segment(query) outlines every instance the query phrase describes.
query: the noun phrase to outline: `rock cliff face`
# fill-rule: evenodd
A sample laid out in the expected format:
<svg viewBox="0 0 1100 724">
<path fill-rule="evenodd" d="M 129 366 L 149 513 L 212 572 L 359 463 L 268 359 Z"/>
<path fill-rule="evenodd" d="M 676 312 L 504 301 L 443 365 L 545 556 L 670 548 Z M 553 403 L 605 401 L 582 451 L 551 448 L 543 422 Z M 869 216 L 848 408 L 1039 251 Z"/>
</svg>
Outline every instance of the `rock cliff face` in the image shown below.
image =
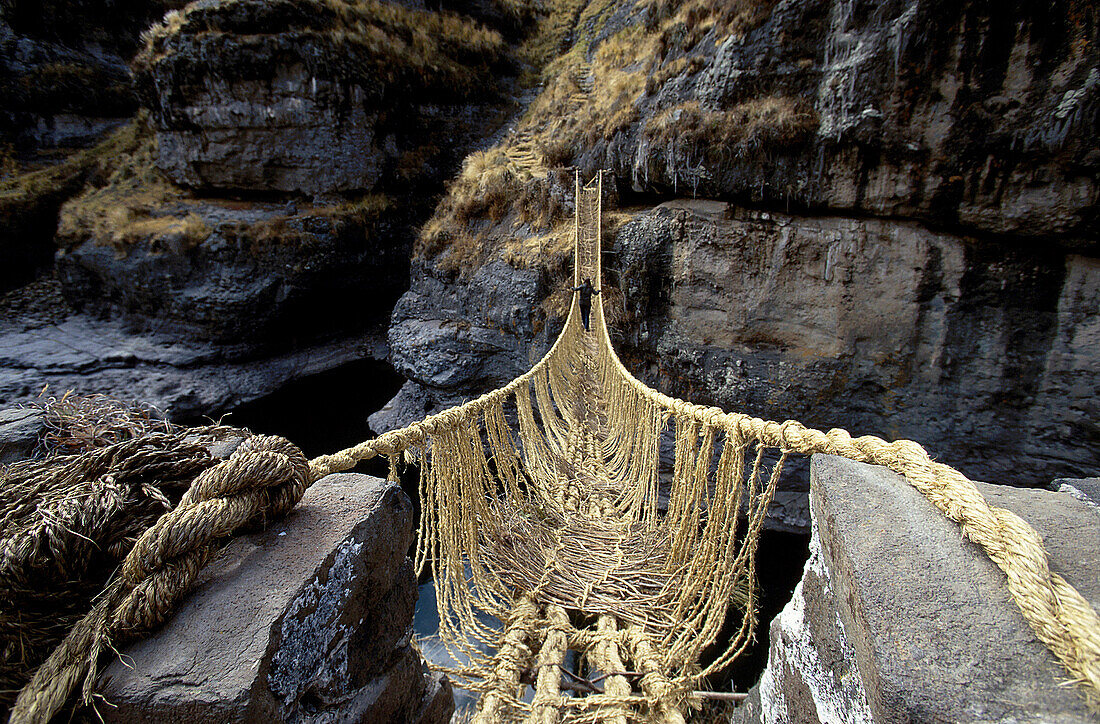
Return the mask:
<svg viewBox="0 0 1100 724">
<path fill-rule="evenodd" d="M 619 346 L 634 373 L 671 394 L 771 418 L 921 441 L 937 457 L 976 478 L 1019 484 L 1045 483 L 1062 474 L 1087 475 L 1100 457 L 1097 399 L 1100 383 L 1095 314 L 1100 294 L 1096 220 L 1100 58 L 1093 43 L 1098 18 L 1082 3 L 899 2 L 882 4 L 833 0 L 789 0 L 769 3 L 588 5 L 574 27 L 575 43 L 525 118 L 552 125 L 551 134 L 520 124 L 545 162 L 609 168 L 631 220 L 615 219 L 605 231 L 605 305 L 612 305 Z M 394 425 L 476 393 L 522 369 L 551 340 L 566 279 L 554 261 L 517 255 L 494 229 L 554 229 L 568 218 L 568 208 L 542 227 L 528 223 L 529 208 L 491 209 L 464 221 L 455 187 L 423 234 L 423 270 L 396 309 L 390 331 L 395 365 L 413 380 L 376 421 Z M 488 240 L 477 255 L 468 254 L 466 238 Z M 486 349 L 505 350 L 486 362 Z"/>
<path fill-rule="evenodd" d="M 504 45 L 499 34 L 456 15 L 444 15 L 385 2 L 266 2 L 252 1 L 194 3 L 151 34 L 148 47 L 137 57 L 139 88 L 158 125 L 159 166 L 175 183 L 195 188 L 288 192 L 313 195 L 372 190 L 384 176 L 408 178 L 454 164 L 472 138 L 485 133 L 477 117 L 498 112 L 489 105 L 495 83 L 489 70 L 498 60 Z"/>
<path fill-rule="evenodd" d="M 63 250 L 56 256 L 56 268 L 67 297 L 83 310 L 100 314 L 122 313 L 132 328 L 159 331 L 183 338 L 256 353 L 268 349 L 286 349 L 294 337 L 304 341 L 376 328 L 384 321 L 385 311 L 404 287 L 403 272 L 408 262 L 403 241 L 411 233 L 408 218 L 385 197 L 368 196 L 353 203 L 288 209 L 285 203 L 255 202 L 244 204 L 216 200 L 183 200 L 160 207 L 158 220 L 192 220 L 205 238 L 191 239 L 184 229 L 150 237 L 123 249 L 92 239 Z"/>
<path fill-rule="evenodd" d="M 976 478 L 1023 484 L 1046 484 L 1062 470 L 1086 471 L 1100 456 L 1095 427 L 1100 396 L 1100 363 L 1095 354 L 1097 305 L 1100 300 L 1100 262 L 1087 256 L 962 239 L 909 222 L 838 217 L 798 217 L 707 202 L 668 202 L 622 227 L 612 248 L 630 320 L 621 348 L 662 387 L 680 396 L 777 419 L 795 418 L 812 425 L 922 441 L 934 455 Z"/>
<path fill-rule="evenodd" d="M 642 121 L 584 155 L 608 162 L 637 189 L 694 189 L 699 195 L 826 208 L 851 213 L 922 219 L 933 224 L 1032 238 L 1060 237 L 1069 242 L 1096 243 L 1099 151 L 1095 135 L 1100 109 L 1100 52 L 1092 41 L 1098 29 L 1095 11 L 1082 2 L 1041 3 L 1019 0 L 1005 3 L 904 0 L 883 3 L 858 0 L 781 0 L 753 27 L 722 39 L 712 36 L 689 48 L 690 23 L 670 35 L 660 69 L 673 68 L 678 58 L 699 59 L 639 102 Z M 817 126 L 798 143 L 780 144 L 774 134 L 784 116 L 767 108 L 766 100 L 810 107 Z M 770 124 L 730 144 L 714 144 L 718 130 L 707 124 L 740 117 Z"/>
<path fill-rule="evenodd" d="M 96 143 L 109 130 L 124 124 L 138 109 L 127 62 L 147 24 L 161 17 L 168 8 L 183 4 L 175 0 L 8 0 L 0 5 L 0 241 L 5 263 L 0 270 L 0 294 L 25 283 L 50 266 L 54 250 L 52 239 L 61 205 L 82 189 L 101 157 L 111 154 L 110 142 L 90 151 L 76 151 Z"/>
<path fill-rule="evenodd" d="M 357 332 L 383 320 L 405 284 L 411 223 L 425 208 L 416 199 L 437 186 L 473 137 L 484 134 L 495 109 L 489 70 L 500 54 L 501 36 L 467 19 L 387 3 L 265 2 L 196 2 L 147 33 L 148 45 L 137 59 L 139 86 L 150 109 L 156 137 L 140 141 L 103 187 L 90 190 L 66 206 L 62 217 L 59 274 L 68 298 L 80 308 L 123 312 L 130 319 L 209 343 L 285 347 L 289 340 Z M 210 195 L 258 191 L 279 201 L 232 201 Z M 197 198 L 180 186 L 203 190 L 208 198 Z M 159 179 L 153 163 L 168 177 Z"/>
<path fill-rule="evenodd" d="M 112 137 L 110 148 L 74 170 L 57 203 L 79 190 L 60 210 L 55 270 L 65 301 L 60 324 L 43 326 L 36 318 L 10 318 L 11 338 L 0 341 L 9 368 L 22 373 L 0 376 L 0 402 L 13 402 L 34 394 L 46 380 L 68 385 L 83 366 L 78 386 L 132 397 L 135 387 L 176 414 L 218 414 L 223 408 L 270 392 L 285 381 L 367 355 L 385 356 L 376 341 L 407 281 L 413 228 L 429 213 L 433 199 L 473 142 L 494 130 L 506 105 L 500 90 L 514 73 L 504 60 L 501 34 L 465 16 L 386 2 L 208 0 L 170 14 L 146 34 L 146 46 L 135 61 L 138 88 L 150 111 Z M 480 14 L 514 35 L 522 18 L 491 4 Z M 170 378 L 152 388 L 144 381 L 148 365 L 161 366 Z M 25 354 L 26 334 L 47 342 L 44 356 Z M 78 339 L 78 361 L 54 341 Z M 132 362 L 115 363 L 123 349 L 142 350 Z M 37 263 L 48 239 L 34 239 Z"/>
</svg>

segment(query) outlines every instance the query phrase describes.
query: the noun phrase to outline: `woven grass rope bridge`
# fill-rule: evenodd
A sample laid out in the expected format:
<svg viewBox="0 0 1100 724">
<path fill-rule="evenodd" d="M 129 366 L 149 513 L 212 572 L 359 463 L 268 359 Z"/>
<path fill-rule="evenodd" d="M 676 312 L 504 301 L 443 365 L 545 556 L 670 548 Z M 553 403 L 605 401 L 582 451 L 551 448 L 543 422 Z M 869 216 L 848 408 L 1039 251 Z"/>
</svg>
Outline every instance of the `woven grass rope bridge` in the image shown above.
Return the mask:
<svg viewBox="0 0 1100 724">
<path fill-rule="evenodd" d="M 627 371 L 612 348 L 600 295 L 594 298 L 590 330 L 584 329 L 576 294 L 563 330 L 550 351 L 524 375 L 478 399 L 310 463 L 281 439 L 258 438 L 228 459 L 201 471 L 179 503 L 142 534 L 103 594 L 20 694 L 12 721 L 46 721 L 83 682 L 85 698 L 91 694 L 97 656 L 115 641 L 163 622 L 219 539 L 290 509 L 312 481 L 376 456 L 388 456 L 394 470 L 401 456 L 420 462 L 422 514 L 416 564 L 435 574 L 441 637 L 460 665 L 449 673 L 479 695 L 476 722 L 683 722 L 710 676 L 733 662 L 753 640 L 756 628 L 756 552 L 767 509 L 788 456 L 826 453 L 888 467 L 902 475 L 1004 571 L 1007 586 L 1031 628 L 1093 703 L 1100 694 L 1100 618 L 1075 589 L 1050 570 L 1040 537 L 1022 518 L 988 504 L 962 473 L 932 460 L 917 443 L 813 430 L 793 421 L 773 422 L 671 398 L 644 385 Z M 601 279 L 601 177 L 584 187 L 577 176 L 574 283 Z M 562 692 L 563 666 L 570 650 L 600 684 Z M 661 437 L 666 432 L 674 438 L 670 485 L 659 476 Z"/>
</svg>

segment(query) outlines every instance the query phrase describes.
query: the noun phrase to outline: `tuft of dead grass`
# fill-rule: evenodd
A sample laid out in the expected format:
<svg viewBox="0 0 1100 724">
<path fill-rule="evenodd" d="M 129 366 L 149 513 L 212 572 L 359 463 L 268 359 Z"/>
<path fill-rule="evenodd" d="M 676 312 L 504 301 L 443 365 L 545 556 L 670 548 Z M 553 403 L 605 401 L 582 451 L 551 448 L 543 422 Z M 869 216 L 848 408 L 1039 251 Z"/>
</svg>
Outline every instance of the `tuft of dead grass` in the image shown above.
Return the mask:
<svg viewBox="0 0 1100 724">
<path fill-rule="evenodd" d="M 339 235 L 345 228 L 354 227 L 368 234 L 378 220 L 395 207 L 394 199 L 384 194 L 368 194 L 359 199 L 314 209 L 305 214 L 309 219 L 308 224 L 292 223 L 290 218 L 284 215 L 253 223 L 236 222 L 220 225 L 219 232 L 232 242 L 256 255 L 267 249 L 278 246 L 303 247 L 314 242 L 320 233 Z"/>
<path fill-rule="evenodd" d="M 805 142 L 817 129 L 819 120 L 812 106 L 803 99 L 780 96 L 771 96 L 751 100 L 723 110 L 711 110 L 694 101 L 668 108 L 651 118 L 644 129 L 645 136 L 651 144 L 678 146 L 700 152 L 708 159 L 720 160 L 785 149 Z"/>
<path fill-rule="evenodd" d="M 172 202 L 187 198 L 186 194 L 166 180 L 156 168 L 157 145 L 155 136 L 143 116 L 129 126 L 114 139 L 112 153 L 103 159 L 92 180 L 82 193 L 66 202 L 61 208 L 57 236 L 59 245 L 66 249 L 89 240 L 124 251 L 140 241 L 158 245 L 169 244 L 178 249 L 190 248 L 207 238 L 211 231 L 198 215 L 184 209 L 166 210 Z"/>
<path fill-rule="evenodd" d="M 328 73 L 335 79 L 362 84 L 366 79 L 379 87 L 433 89 L 441 92 L 463 94 L 483 92 L 488 85 L 487 69 L 503 55 L 505 44 L 500 34 L 466 17 L 446 11 L 427 11 L 380 0 L 238 0 L 240 13 L 195 3 L 165 16 L 163 21 L 143 34 L 144 48 L 133 61 L 139 72 L 150 70 L 180 45 L 193 42 L 206 48 L 214 35 L 235 35 L 249 40 L 233 72 L 241 73 L 241 65 L 249 62 L 251 43 L 267 35 L 292 35 L 297 46 L 308 49 L 305 60 L 313 73 Z M 215 71 L 199 52 L 199 60 L 207 73 Z M 172 63 L 185 63 L 189 54 L 177 54 Z M 235 44 L 226 44 L 226 52 L 231 52 Z M 521 12 L 518 0 L 514 10 Z"/>
<path fill-rule="evenodd" d="M 510 236 L 505 240 L 502 250 L 502 259 L 515 268 L 521 269 L 544 268 L 553 273 L 562 273 L 567 270 L 572 259 L 574 243 L 574 226 L 571 221 L 565 220 L 558 223 L 548 231 L 527 236 Z"/>
<path fill-rule="evenodd" d="M 436 260 L 437 266 L 446 271 L 461 273 L 475 269 L 499 248 L 502 239 L 510 238 L 510 232 L 524 226 L 530 234 L 544 232 L 558 225 L 569 216 L 567 196 L 554 190 L 566 187 L 562 172 L 549 171 L 537 176 L 516 169 L 500 147 L 472 154 L 465 160 L 462 172 L 449 185 L 446 196 L 421 231 L 414 249 L 414 257 Z"/>
<path fill-rule="evenodd" d="M 156 432 L 170 433 L 178 429 L 163 418 L 163 414 L 150 405 L 119 400 L 102 394 L 80 395 L 69 389 L 59 397 L 49 394 L 48 385 L 30 406 L 44 411 L 45 430 L 39 445 L 42 456 L 77 454 Z"/>
<path fill-rule="evenodd" d="M 571 217 L 572 174 L 562 171 L 586 145 L 609 139 L 638 120 L 637 104 L 643 92 L 655 44 L 639 27 L 633 25 L 597 43 L 595 35 L 619 5 L 615 0 L 562 0 L 548 4 L 548 12 L 518 52 L 540 76 L 544 88 L 519 121 L 515 132 L 493 148 L 469 155 L 459 176 L 452 181 L 442 202 L 422 229 L 413 255 L 433 260 L 442 270 L 461 273 L 474 269 L 498 253 L 514 266 L 525 267 L 535 264 L 552 270 L 562 262 L 562 231 Z M 529 155 L 523 148 L 532 148 L 541 163 L 530 168 L 515 160 Z M 591 61 L 587 59 L 588 48 L 595 49 Z M 530 238 L 517 242 L 516 235 Z"/>
<path fill-rule="evenodd" d="M 659 56 L 664 57 L 671 53 L 686 53 L 696 47 L 706 36 L 713 34 L 714 43 L 720 43 L 731 37 L 741 38 L 762 25 L 771 15 L 779 0 L 640 0 L 638 6 L 645 14 L 647 31 L 658 33 Z"/>
<path fill-rule="evenodd" d="M 542 165 L 551 169 L 569 166 L 639 124 L 641 104 L 672 77 L 699 71 L 706 64 L 703 56 L 687 52 L 705 37 L 718 42 L 732 35 L 743 35 L 760 26 L 771 14 L 775 0 L 728 0 L 724 2 L 648 0 L 638 3 L 639 16 L 608 37 L 602 35 L 612 14 L 622 8 L 616 0 L 558 0 L 552 3 L 518 53 L 537 71 L 542 89 L 518 123 L 515 132 L 495 147 L 470 156 L 431 219 L 424 225 L 413 254 L 432 260 L 445 271 L 471 270 L 498 254 L 515 266 L 528 266 L 535 249 L 540 250 L 540 265 L 550 269 L 557 263 L 555 254 L 542 258 L 547 249 L 557 249 L 559 224 L 567 217 L 554 217 L 566 204 L 543 204 L 553 183 L 536 175 L 527 175 L 508 159 L 525 158 L 527 146 L 535 149 Z M 728 160 L 731 155 L 781 148 L 801 142 L 818 124 L 811 107 L 797 100 L 774 97 L 754 101 L 723 111 L 703 109 L 697 102 L 666 110 L 647 122 L 641 133 L 651 142 L 698 146 L 708 159 Z M 502 231 L 505 221 L 530 238 L 519 242 Z"/>
</svg>

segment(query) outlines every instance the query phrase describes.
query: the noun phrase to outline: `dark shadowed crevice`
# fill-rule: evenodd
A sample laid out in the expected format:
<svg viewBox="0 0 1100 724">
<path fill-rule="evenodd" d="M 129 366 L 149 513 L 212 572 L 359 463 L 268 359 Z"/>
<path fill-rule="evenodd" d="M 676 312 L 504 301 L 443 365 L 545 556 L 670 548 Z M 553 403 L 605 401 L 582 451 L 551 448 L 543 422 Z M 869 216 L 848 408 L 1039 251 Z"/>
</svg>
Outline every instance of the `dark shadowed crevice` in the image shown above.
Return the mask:
<svg viewBox="0 0 1100 724">
<path fill-rule="evenodd" d="M 245 427 L 256 433 L 281 435 L 298 445 L 308 457 L 335 452 L 374 436 L 369 427 L 367 417 L 394 396 L 404 381 L 388 363 L 367 359 L 346 364 L 331 370 L 291 382 L 272 394 L 229 411 L 223 420 L 226 424 Z"/>
</svg>

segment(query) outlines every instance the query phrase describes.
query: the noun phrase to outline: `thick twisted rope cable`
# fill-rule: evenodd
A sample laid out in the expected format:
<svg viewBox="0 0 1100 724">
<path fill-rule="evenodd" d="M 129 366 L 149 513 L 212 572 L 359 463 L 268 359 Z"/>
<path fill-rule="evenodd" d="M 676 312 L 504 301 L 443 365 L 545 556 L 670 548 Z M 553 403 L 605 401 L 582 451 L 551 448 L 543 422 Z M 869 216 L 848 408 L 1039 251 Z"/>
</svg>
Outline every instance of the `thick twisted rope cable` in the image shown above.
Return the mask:
<svg viewBox="0 0 1100 724">
<path fill-rule="evenodd" d="M 854 438 L 840 428 L 824 433 L 791 421 L 779 423 L 693 404 L 660 393 L 634 378 L 618 358 L 608 335 L 601 297 L 592 310 L 592 331 L 599 341 L 598 355 L 614 377 L 623 382 L 640 398 L 680 420 L 694 420 L 743 439 L 801 454 L 826 453 L 887 467 L 903 476 L 947 517 L 960 524 L 965 535 L 980 546 L 1005 575 L 1008 590 L 1034 633 L 1062 663 L 1073 681 L 1084 685 L 1090 698 L 1100 695 L 1100 618 L 1090 604 L 1064 579 L 1050 570 L 1041 538 L 1024 520 L 1007 510 L 990 506 L 967 478 L 949 466 L 933 461 L 919 444 L 903 440 L 890 443 L 873 436 Z M 423 445 L 430 436 L 460 426 L 491 404 L 497 404 L 540 375 L 545 375 L 557 362 L 557 357 L 583 354 L 577 301 L 574 297 L 564 329 L 549 352 L 529 372 L 510 383 L 471 402 L 344 451 L 312 461 L 314 475 L 351 467 L 356 461 Z M 578 185 L 576 281 L 581 273 L 582 258 L 586 273 L 599 280 L 599 216 L 579 207 L 600 203 L 598 194 L 582 194 Z"/>
<path fill-rule="evenodd" d="M 989 505 L 970 479 L 950 466 L 933 461 L 921 445 L 905 439 L 889 443 L 875 436 L 852 437 L 843 428 L 822 432 L 793 421 L 779 423 L 737 413 L 727 413 L 717 408 L 700 406 L 659 393 L 635 378 L 625 367 L 614 351 L 603 319 L 602 303 L 597 316 L 602 351 L 622 379 L 628 382 L 640 396 L 664 408 L 678 418 L 689 418 L 720 427 L 731 433 L 788 451 L 808 455 L 823 453 L 886 467 L 902 475 L 948 518 L 960 525 L 965 536 L 980 546 L 1005 575 L 1007 588 L 1036 637 L 1045 644 L 1069 673 L 1071 683 L 1084 685 L 1086 697 L 1094 706 L 1100 698 L 1100 616 L 1072 585 L 1050 570 L 1042 538 L 1025 520 L 1008 510 Z"/>
<path fill-rule="evenodd" d="M 575 296 L 563 330 L 548 353 L 526 374 L 470 402 L 307 464 L 299 452 L 282 439 L 266 438 L 244 446 L 231 458 L 200 475 L 183 501 L 142 536 L 96 607 L 70 634 L 19 696 L 11 721 L 45 721 L 64 704 L 72 690 L 83 681 L 86 701 L 91 693 L 97 656 L 111 641 L 157 625 L 167 617 L 209 556 L 214 542 L 263 517 L 281 515 L 294 506 L 307 485 L 329 473 L 349 469 L 362 460 L 419 448 L 425 461 L 428 442 L 458 454 L 451 464 L 462 470 L 444 477 L 461 494 L 455 503 L 470 504 L 487 515 L 485 477 L 489 474 L 479 429 L 486 426 L 491 447 L 518 462 L 519 454 L 504 431 L 503 403 L 512 399 L 518 407 L 525 456 L 533 449 L 554 456 L 597 480 L 608 476 L 607 462 L 616 470 L 640 472 L 645 485 L 629 493 L 628 509 L 656 522 L 655 455 L 632 455 L 620 447 L 631 438 L 624 426 L 644 423 L 649 447 L 667 418 L 686 424 L 683 452 L 677 450 L 677 477 L 695 487 L 678 498 L 676 516 L 697 524 L 700 494 L 706 495 L 707 454 L 719 429 L 732 439 L 804 454 L 827 453 L 888 467 L 901 474 L 989 555 L 1006 575 L 1008 588 L 1031 628 L 1093 698 L 1100 692 L 1100 617 L 1075 589 L 1050 570 L 1040 536 L 1017 515 L 988 505 L 970 481 L 951 467 L 934 462 L 918 444 L 906 440 L 889 443 L 877 437 L 851 438 L 843 429 L 820 432 L 790 421 L 781 424 L 684 402 L 652 390 L 632 376 L 617 357 L 608 335 L 601 297 L 592 311 L 592 333 L 582 330 Z M 675 720 L 678 698 L 691 677 L 663 678 L 662 662 L 688 654 L 655 650 L 639 629 L 633 636 L 633 656 L 647 673 L 641 684 L 654 711 Z M 512 693 L 525 652 L 521 641 L 505 641 L 490 681 L 475 688 L 492 693 L 479 713 L 479 720 L 493 721 L 507 708 L 524 708 Z M 599 190 L 577 193 L 577 270 L 600 280 Z M 439 597 L 441 609 L 452 597 L 464 624 L 476 623 L 471 604 L 520 625 L 506 628 L 517 636 L 532 617 L 534 601 L 525 597 L 511 616 L 488 600 L 465 598 L 456 591 Z M 465 527 L 432 544 L 454 564 L 463 551 L 478 557 L 478 534 L 472 517 L 463 513 L 446 519 Z M 584 491 L 574 478 L 556 484 L 563 511 L 576 512 Z M 598 413 L 613 401 L 648 410 L 641 421 L 619 409 L 604 422 Z M 632 700 L 621 696 L 568 701 L 562 706 L 623 706 Z M 615 518 L 624 515 L 599 495 L 589 500 L 588 513 Z M 533 384 L 546 433 L 544 438 L 534 428 L 528 385 Z M 576 395 L 602 395 L 593 380 L 613 398 L 586 400 L 579 414 L 570 407 Z M 540 713 L 551 716 L 549 691 L 540 700 Z M 694 436 L 698 430 L 708 431 L 697 455 Z M 539 460 L 534 469 L 551 473 L 555 467 Z M 477 580 L 492 585 L 476 562 Z M 694 465 L 678 458 L 695 455 Z M 515 478 L 505 488 L 519 490 Z"/>
<path fill-rule="evenodd" d="M 257 435 L 240 444 L 229 459 L 200 472 L 178 506 L 161 516 L 136 542 L 122 564 L 120 573 L 109 585 L 91 612 L 79 622 L 24 687 L 11 712 L 10 723 L 46 723 L 63 707 L 74 690 L 83 683 L 84 703 L 90 702 L 100 653 L 120 639 L 132 638 L 163 623 L 170 616 L 180 598 L 186 594 L 207 559 L 215 552 L 218 542 L 242 530 L 283 516 L 297 504 L 309 483 L 309 465 L 302 453 L 284 438 Z"/>
</svg>

